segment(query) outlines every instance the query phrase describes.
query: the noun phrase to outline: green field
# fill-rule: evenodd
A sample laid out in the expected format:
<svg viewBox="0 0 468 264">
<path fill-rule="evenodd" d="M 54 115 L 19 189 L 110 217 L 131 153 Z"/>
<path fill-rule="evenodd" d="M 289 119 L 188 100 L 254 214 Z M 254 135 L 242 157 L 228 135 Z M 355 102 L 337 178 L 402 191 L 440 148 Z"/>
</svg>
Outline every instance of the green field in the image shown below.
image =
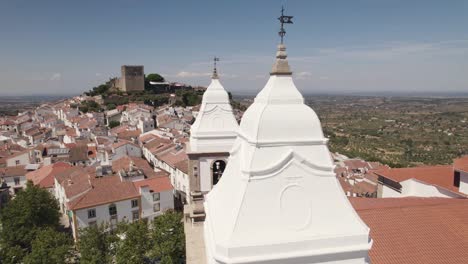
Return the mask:
<svg viewBox="0 0 468 264">
<path fill-rule="evenodd" d="M 354 157 L 360 157 L 369 161 L 379 161 L 394 167 L 416 166 L 423 164 L 452 164 L 452 159 L 468 153 L 468 98 L 457 99 L 411 98 L 357 97 L 317 96 L 319 97 L 307 97 L 306 101 L 316 112 L 320 117 L 326 136 L 330 138 L 330 150 Z"/>
</svg>

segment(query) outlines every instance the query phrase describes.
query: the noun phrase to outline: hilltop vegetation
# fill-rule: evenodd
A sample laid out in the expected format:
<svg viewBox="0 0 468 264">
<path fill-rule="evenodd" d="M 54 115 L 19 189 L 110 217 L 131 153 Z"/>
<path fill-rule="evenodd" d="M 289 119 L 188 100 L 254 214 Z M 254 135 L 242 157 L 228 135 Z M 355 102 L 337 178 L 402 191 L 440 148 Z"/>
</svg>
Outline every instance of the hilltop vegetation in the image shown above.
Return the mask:
<svg viewBox="0 0 468 264">
<path fill-rule="evenodd" d="M 145 90 L 141 91 L 123 92 L 112 88 L 111 80 L 105 83 L 92 88 L 91 90 L 85 93 L 85 95 L 92 96 L 102 96 L 104 102 L 104 106 L 106 110 L 116 109 L 116 106 L 127 104 L 133 102 L 138 102 L 157 107 L 169 103 L 170 94 L 175 94 L 174 105 L 183 107 L 190 106 L 195 106 L 201 104 L 204 92 L 203 90 L 195 89 L 191 86 L 173 86 L 175 85 L 165 83 L 164 77 L 156 73 L 145 75 Z M 81 111 L 85 113 L 89 111 L 94 111 L 98 112 L 103 110 L 102 107 L 92 104 L 95 102 L 89 101 L 85 101 L 79 106 Z M 242 111 L 246 111 L 246 106 L 233 99 L 231 94 L 229 91 L 229 98 L 234 109 L 238 109 Z M 150 82 L 164 83 L 160 85 L 151 85 Z"/>
<path fill-rule="evenodd" d="M 379 161 L 394 167 L 400 167 L 415 166 L 423 164 L 451 164 L 453 159 L 468 153 L 468 99 L 444 99 L 410 98 L 358 97 L 315 97 L 308 98 L 307 102 L 317 113 L 321 120 L 324 132 L 330 139 L 330 150 L 344 154 L 350 157 L 359 157 L 371 161 Z"/>
<path fill-rule="evenodd" d="M 85 95 L 92 96 L 102 96 L 106 110 L 114 109 L 117 106 L 127 104 L 133 102 L 138 102 L 153 106 L 160 106 L 168 103 L 169 101 L 170 94 L 175 93 L 177 97 L 176 100 L 176 105 L 185 106 L 192 106 L 200 104 L 203 92 L 196 91 L 190 86 L 177 86 L 170 84 L 164 83 L 165 81 L 164 77 L 156 73 L 152 73 L 145 76 L 145 90 L 139 91 L 125 92 L 113 89 L 111 80 L 95 87 L 94 87 L 89 91 L 85 93 Z M 85 103 L 86 104 L 81 106 L 85 111 L 91 107 Z M 157 82 L 162 84 L 160 85 L 153 85 L 149 82 Z M 92 110 L 100 110 L 95 108 Z"/>
</svg>

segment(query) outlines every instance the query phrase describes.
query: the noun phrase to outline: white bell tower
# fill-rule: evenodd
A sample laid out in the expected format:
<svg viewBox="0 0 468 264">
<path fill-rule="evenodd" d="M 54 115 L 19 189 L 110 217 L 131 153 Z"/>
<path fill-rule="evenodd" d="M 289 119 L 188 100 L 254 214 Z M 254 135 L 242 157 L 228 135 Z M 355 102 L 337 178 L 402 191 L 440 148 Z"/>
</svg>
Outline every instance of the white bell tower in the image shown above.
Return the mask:
<svg viewBox="0 0 468 264">
<path fill-rule="evenodd" d="M 224 174 L 220 181 L 206 197 L 205 208 L 204 238 L 206 250 L 207 263 L 265 264 L 348 263 L 366 263 L 372 242 L 369 236 L 369 229 L 354 210 L 344 193 L 333 172 L 334 168 L 320 122 L 314 111 L 304 103 L 304 99 L 294 84 L 288 63 L 285 45 L 279 44 L 276 59 L 268 82 L 245 113 Z"/>
<path fill-rule="evenodd" d="M 190 142 L 188 146 L 187 153 L 189 157 L 189 168 L 190 188 L 191 192 L 208 193 L 217 183 L 221 177 L 226 166 L 230 151 L 237 135 L 238 125 L 233 113 L 228 94 L 220 83 L 216 68 L 216 63 L 219 59 L 215 57 L 214 61 L 215 65 L 211 82 L 204 94 L 200 110 L 193 125 L 191 127 Z"/>
</svg>

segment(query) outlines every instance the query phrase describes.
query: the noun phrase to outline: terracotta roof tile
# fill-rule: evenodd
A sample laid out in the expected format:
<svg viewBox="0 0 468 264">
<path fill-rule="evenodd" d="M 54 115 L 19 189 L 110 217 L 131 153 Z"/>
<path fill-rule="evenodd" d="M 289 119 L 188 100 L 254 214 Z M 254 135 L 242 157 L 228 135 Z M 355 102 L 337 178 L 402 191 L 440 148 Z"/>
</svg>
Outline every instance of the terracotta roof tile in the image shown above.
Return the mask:
<svg viewBox="0 0 468 264">
<path fill-rule="evenodd" d="M 26 174 L 26 178 L 31 181 L 36 185 L 38 185 L 43 188 L 52 188 L 54 185 L 54 176 L 58 173 L 62 171 L 66 170 L 72 167 L 70 164 L 62 162 L 58 162 L 53 164 L 45 166 L 35 171 L 29 172 Z"/>
<path fill-rule="evenodd" d="M 382 170 L 375 171 L 376 174 L 392 180 L 397 182 L 401 182 L 412 178 L 430 184 L 439 186 L 449 190 L 457 192 L 459 189 L 453 186 L 454 180 L 453 166 L 427 166 L 425 167 L 403 168 L 390 169 Z"/>
<path fill-rule="evenodd" d="M 155 172 L 154 170 L 146 160 L 138 157 L 137 157 L 124 156 L 118 159 L 117 159 L 112 162 L 112 169 L 115 173 L 121 170 L 123 170 L 128 171 L 130 166 L 130 162 L 133 161 L 134 165 L 139 169 L 143 171 L 144 175 L 148 178 L 160 177 L 167 176 L 170 174 L 165 171 L 161 170 L 162 171 Z"/>
<path fill-rule="evenodd" d="M 461 158 L 455 159 L 454 162 L 454 169 L 460 171 L 468 172 L 468 155 Z"/>
<path fill-rule="evenodd" d="M 60 185 L 64 188 L 66 196 L 70 198 L 74 197 L 83 193 L 90 190 L 92 186 L 90 181 L 92 176 L 83 168 L 79 167 L 72 167 L 68 169 L 61 171 L 54 175 Z"/>
<path fill-rule="evenodd" d="M 19 176 L 25 176 L 27 172 L 26 168 L 25 170 L 25 165 L 21 165 L 19 166 L 14 166 L 10 167 L 0 168 L 0 177 Z"/>
<path fill-rule="evenodd" d="M 370 227 L 370 235 L 374 242 L 369 254 L 372 264 L 388 264 L 405 263 L 420 264 L 443 263 L 465 263 L 468 258 L 468 205 L 468 199 L 435 198 L 349 198 L 361 219 Z"/>
<path fill-rule="evenodd" d="M 148 186 L 151 191 L 156 192 L 160 192 L 172 190 L 174 189 L 170 181 L 169 177 L 159 177 L 157 178 L 147 179 L 139 181 L 133 182 L 134 186 L 138 189 L 144 186 Z"/>
<path fill-rule="evenodd" d="M 95 178 L 91 181 L 92 183 L 92 188 L 88 191 L 79 197 L 69 202 L 69 208 L 73 210 L 92 207 L 103 204 L 106 204 L 115 202 L 139 197 L 141 195 L 139 193 L 131 181 L 121 181 L 119 176 L 108 176 L 100 178 Z"/>
</svg>

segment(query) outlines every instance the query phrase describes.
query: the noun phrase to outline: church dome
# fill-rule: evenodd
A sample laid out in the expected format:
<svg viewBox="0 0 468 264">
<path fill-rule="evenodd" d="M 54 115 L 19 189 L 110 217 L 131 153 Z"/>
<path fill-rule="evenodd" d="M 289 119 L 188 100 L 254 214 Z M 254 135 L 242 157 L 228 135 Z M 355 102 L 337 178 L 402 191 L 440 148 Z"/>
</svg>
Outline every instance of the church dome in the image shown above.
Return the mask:
<svg viewBox="0 0 468 264">
<path fill-rule="evenodd" d="M 286 48 L 282 43 L 278 48 L 277 59 L 274 65 L 270 78 L 262 91 L 257 96 L 253 104 L 244 114 L 240 128 L 240 135 L 252 142 L 274 143 L 289 142 L 324 142 L 324 138 L 320 122 L 315 112 L 308 106 L 304 104 L 304 99 L 294 84 L 287 59 Z"/>
<path fill-rule="evenodd" d="M 369 229 L 356 213 L 349 202 L 335 176 L 333 163 L 322 130 L 320 122 L 315 112 L 305 104 L 301 94 L 294 85 L 286 56 L 286 48 L 281 43 L 278 50 L 275 63 L 268 82 L 244 115 L 225 170 L 217 185 L 207 194 L 204 206 L 206 214 L 204 226 L 204 234 L 208 263 L 236 263 L 240 264 L 273 263 L 366 263 L 367 253 L 373 243 L 369 236 Z"/>
<path fill-rule="evenodd" d="M 250 141 L 255 142 L 269 142 L 273 143 L 286 142 L 316 142 L 325 140 L 322 131 L 320 122 L 315 112 L 308 106 L 304 104 L 304 100 L 302 96 L 295 86 L 291 75 L 272 75 L 262 91 L 257 96 L 253 104 L 244 114 L 240 128 L 240 134 Z"/>
<path fill-rule="evenodd" d="M 190 130 L 191 131 L 189 149 L 189 153 L 202 152 L 206 153 L 215 152 L 224 152 L 228 153 L 232 147 L 235 139 L 237 135 L 238 125 L 237 121 L 234 116 L 232 107 L 230 104 L 228 93 L 221 84 L 215 70 L 210 84 L 204 93 L 200 110 Z"/>
<path fill-rule="evenodd" d="M 212 79 L 211 83 L 210 84 L 203 95 L 203 102 L 206 103 L 214 103 L 212 104 L 220 103 L 224 104 L 229 103 L 229 98 L 228 94 L 224 89 L 219 80 L 220 79 Z"/>
</svg>

